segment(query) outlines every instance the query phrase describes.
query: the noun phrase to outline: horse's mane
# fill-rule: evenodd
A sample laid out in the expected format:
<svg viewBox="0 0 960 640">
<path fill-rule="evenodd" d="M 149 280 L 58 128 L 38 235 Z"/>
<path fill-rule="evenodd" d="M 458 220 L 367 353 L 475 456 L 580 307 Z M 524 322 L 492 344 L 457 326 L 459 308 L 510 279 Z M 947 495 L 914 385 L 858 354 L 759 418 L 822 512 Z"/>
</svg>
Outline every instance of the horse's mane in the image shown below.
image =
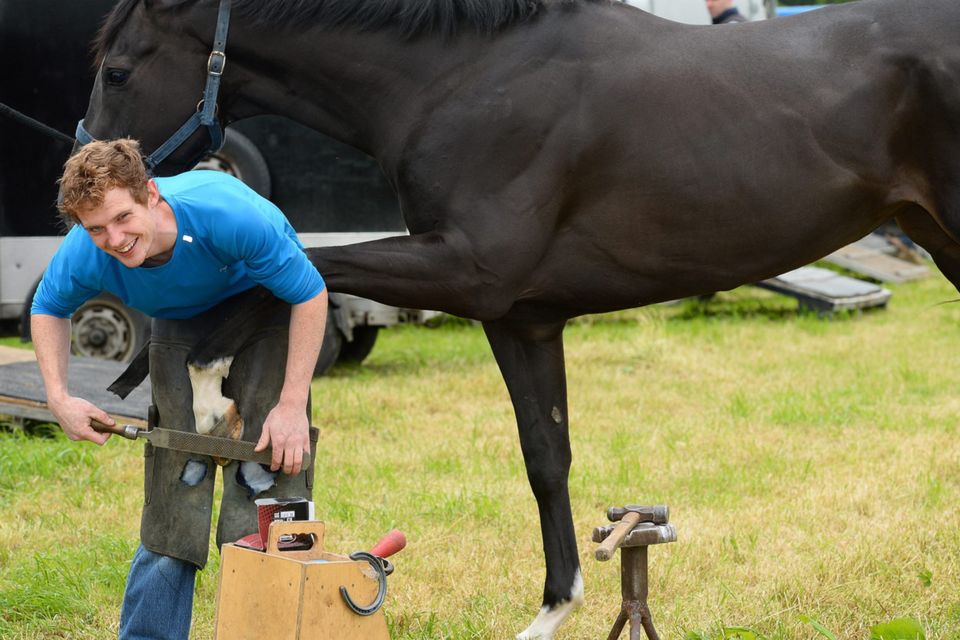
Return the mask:
<svg viewBox="0 0 960 640">
<path fill-rule="evenodd" d="M 92 43 L 91 47 L 95 54 L 95 66 L 99 67 L 110 46 L 116 38 L 120 29 L 127 19 L 135 6 L 140 0 L 120 0 L 106 17 Z"/>
<path fill-rule="evenodd" d="M 397 30 L 406 38 L 435 33 L 451 36 L 464 29 L 484 34 L 494 33 L 506 26 L 530 17 L 548 0 L 273 0 L 234 0 L 235 11 L 244 19 L 260 25 L 287 28 L 296 28 L 306 26 L 347 26 L 369 31 L 389 28 Z"/>
<path fill-rule="evenodd" d="M 573 4 L 579 0 L 233 0 L 233 12 L 241 19 L 252 24 L 274 28 L 300 30 L 316 26 L 340 27 L 347 26 L 367 31 L 386 29 L 397 30 L 405 39 L 423 35 L 438 34 L 449 37 L 466 30 L 485 35 L 494 33 L 510 25 L 531 18 L 544 4 Z M 93 43 L 98 66 L 135 6 L 143 0 L 119 0 L 104 22 Z M 176 9 L 197 3 L 216 5 L 217 0 L 165 0 L 167 9 Z"/>
</svg>

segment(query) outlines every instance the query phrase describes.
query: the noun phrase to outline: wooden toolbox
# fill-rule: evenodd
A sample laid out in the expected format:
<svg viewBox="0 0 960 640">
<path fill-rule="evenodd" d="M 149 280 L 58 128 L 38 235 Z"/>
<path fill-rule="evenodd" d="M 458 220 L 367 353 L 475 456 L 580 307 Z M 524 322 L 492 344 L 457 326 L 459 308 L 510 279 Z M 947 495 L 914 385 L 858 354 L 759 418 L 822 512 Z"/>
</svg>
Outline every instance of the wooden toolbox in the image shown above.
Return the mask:
<svg viewBox="0 0 960 640">
<path fill-rule="evenodd" d="M 229 544 L 223 545 L 215 627 L 218 640 L 390 640 L 382 608 L 367 616 L 352 611 L 341 592 L 341 587 L 345 588 L 350 599 L 361 608 L 370 607 L 382 593 L 380 580 L 371 563 L 327 552 L 323 548 L 324 524 L 317 521 L 272 522 L 264 552 Z M 282 550 L 282 541 L 296 535 L 299 540 L 313 538 L 313 546 L 308 550 Z"/>
</svg>

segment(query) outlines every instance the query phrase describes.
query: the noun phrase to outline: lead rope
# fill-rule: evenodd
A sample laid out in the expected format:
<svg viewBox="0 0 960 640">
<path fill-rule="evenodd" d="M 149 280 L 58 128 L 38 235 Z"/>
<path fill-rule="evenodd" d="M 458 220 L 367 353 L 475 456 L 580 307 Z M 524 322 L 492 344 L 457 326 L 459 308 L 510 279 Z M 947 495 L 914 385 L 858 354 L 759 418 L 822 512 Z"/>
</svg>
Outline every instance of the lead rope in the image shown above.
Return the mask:
<svg viewBox="0 0 960 640">
<path fill-rule="evenodd" d="M 20 123 L 30 127 L 56 140 L 73 146 L 75 142 L 74 138 L 19 111 L 3 103 L 0 103 L 0 114 L 4 115 Z"/>
</svg>

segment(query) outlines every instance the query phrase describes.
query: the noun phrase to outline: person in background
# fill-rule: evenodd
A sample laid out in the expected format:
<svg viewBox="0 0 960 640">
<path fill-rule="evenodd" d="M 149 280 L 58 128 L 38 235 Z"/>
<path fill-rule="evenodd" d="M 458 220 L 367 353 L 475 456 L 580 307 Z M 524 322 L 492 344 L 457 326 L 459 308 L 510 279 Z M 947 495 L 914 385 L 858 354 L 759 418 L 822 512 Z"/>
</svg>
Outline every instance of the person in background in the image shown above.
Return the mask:
<svg viewBox="0 0 960 640">
<path fill-rule="evenodd" d="M 706 0 L 707 7 L 711 17 L 713 24 L 724 24 L 746 22 L 749 20 L 742 15 L 734 4 L 734 0 Z"/>
</svg>

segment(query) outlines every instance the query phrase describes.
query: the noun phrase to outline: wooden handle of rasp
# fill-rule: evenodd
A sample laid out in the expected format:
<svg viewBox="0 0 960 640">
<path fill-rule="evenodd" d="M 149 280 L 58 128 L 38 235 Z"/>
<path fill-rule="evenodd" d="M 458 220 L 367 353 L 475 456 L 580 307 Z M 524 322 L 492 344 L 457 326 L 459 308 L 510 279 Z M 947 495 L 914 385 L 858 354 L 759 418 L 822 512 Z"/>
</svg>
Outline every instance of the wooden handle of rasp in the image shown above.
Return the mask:
<svg viewBox="0 0 960 640">
<path fill-rule="evenodd" d="M 639 522 L 641 515 L 636 512 L 629 512 L 622 518 L 611 533 L 600 545 L 595 552 L 596 559 L 600 561 L 606 561 L 610 559 L 620 545 L 627 534 Z"/>
<path fill-rule="evenodd" d="M 124 425 L 116 424 L 112 426 L 91 418 L 91 428 L 96 431 L 102 433 L 108 433 L 129 439 L 136 440 L 137 435 L 137 431 L 134 426 L 131 430 L 131 425 Z"/>
</svg>

